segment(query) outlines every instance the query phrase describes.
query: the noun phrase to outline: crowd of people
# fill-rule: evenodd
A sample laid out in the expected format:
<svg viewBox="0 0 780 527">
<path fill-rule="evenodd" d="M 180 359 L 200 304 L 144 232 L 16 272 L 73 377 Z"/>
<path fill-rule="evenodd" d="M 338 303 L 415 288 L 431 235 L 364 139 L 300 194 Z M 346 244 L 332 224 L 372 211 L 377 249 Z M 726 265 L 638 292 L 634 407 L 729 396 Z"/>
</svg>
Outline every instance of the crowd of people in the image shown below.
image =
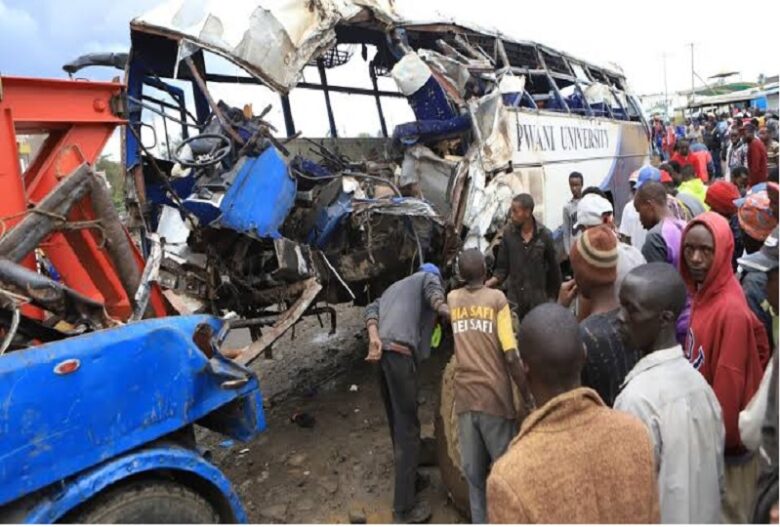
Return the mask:
<svg viewBox="0 0 780 527">
<path fill-rule="evenodd" d="M 732 113 L 704 114 L 694 118 L 687 118 L 684 124 L 675 125 L 669 120 L 664 121 L 659 115 L 652 119 L 652 142 L 655 155 L 664 162 L 674 160 L 682 165 L 691 164 L 702 181 L 706 183 L 709 178 L 729 178 L 742 189 L 767 180 L 774 169 L 776 178 L 780 148 L 778 141 L 778 115 L 757 109 L 734 109 Z M 740 172 L 736 179 L 730 172 L 740 167 L 747 169 L 747 173 Z M 683 143 L 687 148 L 680 150 Z"/>
<path fill-rule="evenodd" d="M 583 188 L 584 176 L 574 171 L 568 179 L 572 197 L 562 211 L 566 262 L 559 263 L 552 233 L 534 217 L 534 199 L 526 193 L 514 197 L 492 271 L 480 250 L 463 250 L 455 263 L 453 289 L 447 294 L 440 269 L 430 263 L 392 286 L 365 311 L 370 344 L 367 360 L 379 363 L 395 458 L 395 520 L 415 524 L 429 520 L 432 510 L 415 492 L 420 426 L 417 414 L 417 365 L 430 354 L 430 338 L 438 319 L 451 324 L 456 362 L 454 390 L 462 468 L 469 486 L 471 518 L 474 523 L 737 523 L 778 521 L 777 383 L 778 243 L 777 127 L 764 115 L 762 121 L 708 117 L 704 122 L 692 121 L 686 130 L 661 129 L 662 164 L 642 167 L 629 177 L 633 199 L 625 205 L 618 224 L 610 196 L 597 187 Z"/>
</svg>

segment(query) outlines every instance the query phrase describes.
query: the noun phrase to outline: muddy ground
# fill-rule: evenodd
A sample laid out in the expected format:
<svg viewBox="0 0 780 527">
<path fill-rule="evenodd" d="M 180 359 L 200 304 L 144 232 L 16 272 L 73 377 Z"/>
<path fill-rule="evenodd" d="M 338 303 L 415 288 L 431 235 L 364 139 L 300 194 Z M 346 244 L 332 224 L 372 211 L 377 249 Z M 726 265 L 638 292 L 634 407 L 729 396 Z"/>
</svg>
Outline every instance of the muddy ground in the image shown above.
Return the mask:
<svg viewBox="0 0 780 527">
<path fill-rule="evenodd" d="M 393 471 L 391 442 L 377 380 L 376 366 L 363 362 L 366 346 L 362 322 L 362 309 L 339 305 L 337 334 L 328 337 L 328 321 L 324 320 L 325 328 L 321 329 L 315 317 L 296 326 L 295 339 L 289 331 L 274 347 L 274 359 L 259 358 L 251 367 L 257 372 L 268 407 L 266 411 L 268 429 L 255 440 L 245 444 L 228 441 L 214 434 L 205 434 L 199 443 L 209 450 L 213 461 L 228 475 L 244 504 L 251 523 L 346 523 L 363 519 L 370 523 L 392 523 Z M 433 416 L 438 378 L 446 357 L 435 355 L 421 367 L 420 417 L 423 436 L 433 437 Z M 430 478 L 430 486 L 421 494 L 432 506 L 434 523 L 458 523 L 464 520 L 451 504 L 436 467 L 424 467 L 419 470 Z M 295 413 L 313 417 L 313 427 L 306 428 L 290 421 Z M 247 337 L 238 335 L 234 343 Z"/>
</svg>

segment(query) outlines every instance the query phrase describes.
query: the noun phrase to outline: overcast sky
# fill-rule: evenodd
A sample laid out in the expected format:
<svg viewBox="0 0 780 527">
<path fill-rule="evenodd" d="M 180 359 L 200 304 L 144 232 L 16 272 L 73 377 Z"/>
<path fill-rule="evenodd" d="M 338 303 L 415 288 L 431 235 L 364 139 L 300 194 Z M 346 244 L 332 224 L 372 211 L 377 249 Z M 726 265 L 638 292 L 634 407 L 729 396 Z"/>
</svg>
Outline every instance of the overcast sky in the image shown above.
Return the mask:
<svg viewBox="0 0 780 527">
<path fill-rule="evenodd" d="M 538 41 L 561 49 L 587 60 L 617 63 L 623 68 L 637 93 L 660 91 L 664 89 L 662 53 L 667 53 L 667 76 L 670 91 L 690 87 L 690 42 L 694 43 L 696 73 L 704 78 L 724 70 L 741 71 L 743 80 L 755 80 L 759 73 L 776 74 L 780 69 L 776 25 L 780 17 L 780 3 L 775 0 L 757 0 L 744 4 L 745 9 L 735 9 L 727 3 L 669 0 L 638 2 L 547 0 L 534 2 L 513 0 L 447 1 L 424 0 L 425 5 L 443 5 L 442 11 L 462 19 L 484 25 L 492 25 L 519 38 Z M 0 0 L 0 70 L 3 74 L 63 77 L 62 64 L 88 51 L 126 51 L 129 41 L 128 20 L 157 4 L 160 0 L 136 0 L 125 2 L 99 0 Z M 398 0 L 403 4 L 420 5 L 423 0 Z M 90 75 L 99 75 L 99 70 L 90 70 Z"/>
</svg>

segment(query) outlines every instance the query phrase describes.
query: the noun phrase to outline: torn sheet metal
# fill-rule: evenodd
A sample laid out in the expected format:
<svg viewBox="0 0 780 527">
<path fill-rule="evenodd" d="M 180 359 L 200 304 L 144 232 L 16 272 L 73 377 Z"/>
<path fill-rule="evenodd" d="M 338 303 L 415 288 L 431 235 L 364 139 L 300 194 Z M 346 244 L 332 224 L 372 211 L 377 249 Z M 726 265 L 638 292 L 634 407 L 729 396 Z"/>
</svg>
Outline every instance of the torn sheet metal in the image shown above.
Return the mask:
<svg viewBox="0 0 780 527">
<path fill-rule="evenodd" d="M 140 284 L 135 294 L 134 298 L 135 306 L 130 321 L 141 320 L 147 310 L 154 282 L 158 281 L 160 266 L 163 255 L 162 244 L 160 236 L 152 232 L 148 237 L 150 244 L 150 252 L 140 279 Z"/>
<path fill-rule="evenodd" d="M 495 231 L 506 221 L 512 198 L 516 195 L 527 191 L 519 178 L 510 172 L 502 172 L 492 177 L 495 173 L 508 169 L 511 163 L 513 148 L 510 138 L 509 115 L 505 108 L 500 90 L 496 90 L 478 100 L 469 101 L 469 109 L 473 117 L 475 133 L 477 140 L 468 153 L 468 186 L 463 224 L 469 230 L 463 247 L 471 248 L 476 247 L 485 252 L 490 242 L 485 237 Z"/>
<path fill-rule="evenodd" d="M 452 89 L 445 88 L 448 94 L 457 103 L 462 103 L 466 85 L 471 75 L 466 65 L 447 56 L 432 50 L 422 49 L 417 52 L 421 59 L 428 65 L 432 72 L 439 73 L 436 77 L 439 83 L 445 85 L 449 85 Z"/>
<path fill-rule="evenodd" d="M 497 90 L 477 100 L 469 100 L 469 111 L 472 116 L 473 125 L 479 146 L 478 155 L 478 161 L 485 172 L 489 173 L 507 167 L 512 160 L 513 146 L 510 139 L 509 122 L 509 116 L 503 103 L 501 93 Z"/>
<path fill-rule="evenodd" d="M 360 15 L 365 7 L 375 17 L 388 22 L 394 17 L 390 1 L 311 0 L 304 2 L 297 0 L 235 0 L 228 2 L 220 0 L 172 0 L 133 20 L 131 27 L 137 30 L 150 30 L 172 37 L 191 41 L 204 48 L 224 56 L 240 65 L 275 89 L 286 93 L 295 86 L 304 67 L 313 59 L 336 44 L 335 25 Z"/>
<path fill-rule="evenodd" d="M 399 183 L 401 187 L 413 184 L 417 185 L 424 199 L 430 202 L 442 217 L 448 217 L 451 211 L 448 196 L 449 185 L 458 163 L 444 159 L 437 155 L 430 149 L 418 143 L 405 151 Z"/>
<path fill-rule="evenodd" d="M 297 189 L 296 180 L 292 178 L 287 161 L 275 147 L 269 147 L 258 157 L 247 157 L 234 181 L 228 189 L 220 204 L 221 215 L 217 221 L 218 225 L 261 239 L 265 237 L 280 238 L 279 229 L 294 205 Z"/>
<path fill-rule="evenodd" d="M 274 273 L 275 277 L 291 282 L 302 280 L 311 277 L 314 272 L 311 260 L 311 250 L 308 246 L 300 244 L 285 238 L 274 239 L 274 247 L 278 266 Z"/>
<path fill-rule="evenodd" d="M 362 213 L 382 214 L 407 217 L 408 216 L 428 218 L 440 224 L 444 223 L 432 206 L 423 200 L 415 198 L 392 198 L 385 200 L 361 201 L 355 201 L 353 204 L 354 215 L 358 215 Z"/>
<path fill-rule="evenodd" d="M 584 94 L 586 99 L 589 104 L 609 104 L 613 98 L 609 87 L 602 83 L 594 82 L 587 86 L 584 90 Z"/>
<path fill-rule="evenodd" d="M 472 184 L 463 224 L 469 228 L 464 244 L 464 248 L 477 248 L 484 252 L 489 247 L 489 240 L 485 237 L 495 231 L 506 222 L 513 197 L 527 191 L 515 174 L 511 173 L 504 173 L 497 176 L 487 185 L 484 184 L 484 174 L 477 165 L 471 164 L 470 169 L 470 176 Z"/>
<path fill-rule="evenodd" d="M 217 0 L 170 0 L 131 21 L 132 30 L 161 34 L 177 40 L 190 41 L 199 46 L 221 55 L 239 65 L 277 91 L 288 92 L 294 87 L 308 62 L 336 44 L 335 27 L 340 24 L 365 21 L 371 17 L 386 27 L 440 27 L 449 25 L 473 31 L 479 34 L 497 36 L 511 42 L 524 43 L 524 40 L 496 27 L 481 26 L 470 20 L 458 19 L 440 9 L 440 3 L 423 1 L 398 3 L 394 0 L 234 0 L 228 2 Z M 622 73 L 612 65 L 600 65 L 616 73 Z"/>
<path fill-rule="evenodd" d="M 515 94 L 521 94 L 525 91 L 526 77 L 522 75 L 518 76 L 508 74 L 503 76 L 499 82 L 498 87 L 499 90 L 502 95 Z"/>
</svg>

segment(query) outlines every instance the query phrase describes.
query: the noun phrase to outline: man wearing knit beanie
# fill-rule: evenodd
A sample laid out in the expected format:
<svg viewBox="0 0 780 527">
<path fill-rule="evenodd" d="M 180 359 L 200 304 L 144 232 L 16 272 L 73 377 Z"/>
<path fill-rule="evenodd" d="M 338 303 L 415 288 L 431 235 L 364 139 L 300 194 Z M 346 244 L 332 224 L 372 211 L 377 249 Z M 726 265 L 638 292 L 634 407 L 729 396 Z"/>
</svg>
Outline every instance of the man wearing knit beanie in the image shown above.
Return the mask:
<svg viewBox="0 0 780 527">
<path fill-rule="evenodd" d="M 606 225 L 617 234 L 617 230 L 614 223 L 614 214 L 612 204 L 604 198 L 596 194 L 585 194 L 577 205 L 577 220 L 576 229 L 580 236 L 582 231 L 599 226 Z M 622 281 L 631 269 L 646 263 L 645 259 L 640 250 L 619 240 L 618 245 L 617 278 L 614 289 L 616 297 Z M 576 297 L 576 283 L 573 279 L 562 283 L 558 303 L 565 307 L 570 307 L 576 298 L 576 307 L 575 312 L 579 321 L 587 318 L 591 311 L 590 301 L 583 297 Z"/>
<path fill-rule="evenodd" d="M 592 314 L 580 323 L 583 338 L 587 351 L 586 363 L 582 373 L 582 384 L 596 390 L 607 405 L 612 406 L 626 375 L 638 360 L 637 351 L 627 348 L 618 331 L 617 318 L 619 306 L 614 289 L 617 276 L 618 242 L 616 235 L 607 225 L 589 228 L 580 236 L 572 247 L 570 257 L 576 284 L 579 294 L 589 300 Z"/>
</svg>

